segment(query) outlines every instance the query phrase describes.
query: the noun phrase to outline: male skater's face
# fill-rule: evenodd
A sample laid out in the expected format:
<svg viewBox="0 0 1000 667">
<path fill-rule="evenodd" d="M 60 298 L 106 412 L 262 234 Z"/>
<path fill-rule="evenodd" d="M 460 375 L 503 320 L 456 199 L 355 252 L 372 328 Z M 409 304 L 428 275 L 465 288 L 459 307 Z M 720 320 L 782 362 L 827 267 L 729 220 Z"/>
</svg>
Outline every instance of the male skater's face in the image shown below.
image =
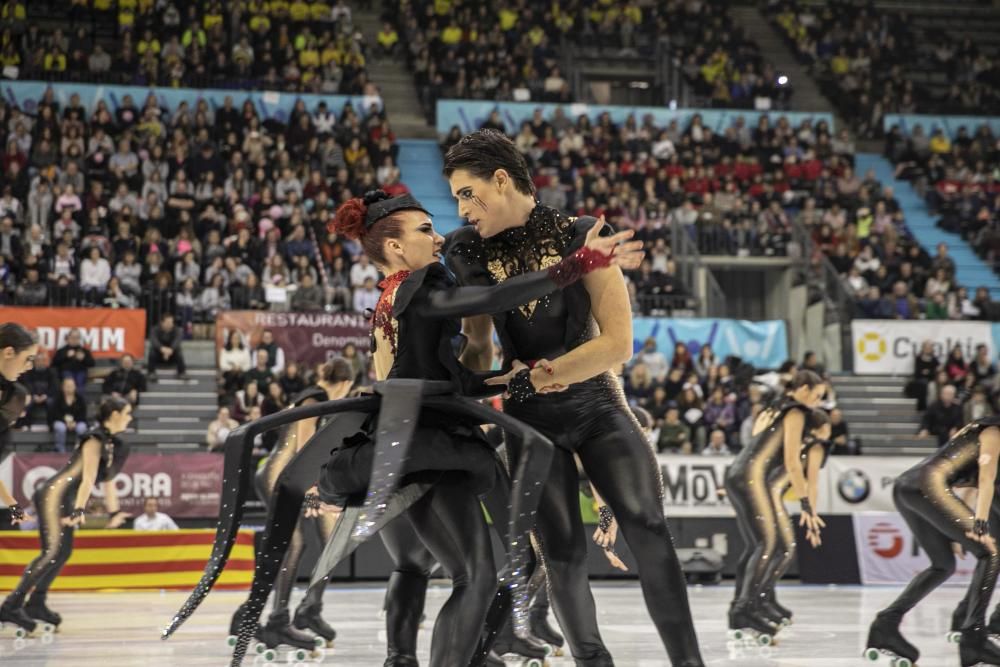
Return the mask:
<svg viewBox="0 0 1000 667">
<path fill-rule="evenodd" d="M 457 201 L 458 214 L 476 228 L 481 237 L 488 238 L 497 234 L 506 229 L 501 213 L 504 209 L 504 191 L 514 186 L 505 170 L 498 170 L 490 180 L 478 178 L 466 170 L 458 169 L 453 172 L 449 178 L 449 182 L 452 193 Z"/>
</svg>

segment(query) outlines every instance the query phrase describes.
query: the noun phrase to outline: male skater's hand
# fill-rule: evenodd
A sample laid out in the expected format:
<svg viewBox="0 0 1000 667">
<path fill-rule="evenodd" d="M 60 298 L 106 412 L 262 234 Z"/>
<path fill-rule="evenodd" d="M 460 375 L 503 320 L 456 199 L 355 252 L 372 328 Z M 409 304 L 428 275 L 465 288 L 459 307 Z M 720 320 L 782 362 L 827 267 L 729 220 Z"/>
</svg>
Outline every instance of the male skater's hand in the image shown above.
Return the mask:
<svg viewBox="0 0 1000 667">
<path fill-rule="evenodd" d="M 627 230 L 608 236 L 600 237 L 600 231 L 606 223 L 603 214 L 588 232 L 585 238 L 585 247 L 603 254 L 612 256 L 611 263 L 625 270 L 638 269 L 646 253 L 642 251 L 643 241 L 628 241 L 634 234 L 634 230 Z"/>
<path fill-rule="evenodd" d="M 506 374 L 486 379 L 483 384 L 492 386 L 496 386 L 500 385 L 504 386 L 508 385 L 519 372 L 530 367 L 519 360 L 515 359 L 512 363 L 512 369 Z M 503 396 L 505 398 L 509 398 L 509 395 L 506 391 Z"/>
</svg>

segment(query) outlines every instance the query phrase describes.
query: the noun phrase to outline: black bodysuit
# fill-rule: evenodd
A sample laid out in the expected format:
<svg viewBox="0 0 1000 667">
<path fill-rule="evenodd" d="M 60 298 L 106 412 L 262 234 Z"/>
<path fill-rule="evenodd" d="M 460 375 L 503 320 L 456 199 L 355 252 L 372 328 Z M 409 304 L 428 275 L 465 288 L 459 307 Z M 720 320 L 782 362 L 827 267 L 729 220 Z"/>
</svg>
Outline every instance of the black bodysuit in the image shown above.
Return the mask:
<svg viewBox="0 0 1000 667">
<path fill-rule="evenodd" d="M 975 514 L 952 490 L 956 486 L 976 486 L 979 472 L 980 434 L 987 427 L 1000 425 L 1000 417 L 989 417 L 970 422 L 934 454 L 899 476 L 893 490 L 894 502 L 919 543 L 931 560 L 931 565 L 915 577 L 900 595 L 882 614 L 900 618 L 951 576 L 955 569 L 955 556 L 951 543 L 957 543 L 978 559 L 965 601 L 966 615 L 961 625 L 963 632 L 984 628 L 986 611 L 1000 570 L 1000 557 L 978 542 L 969 539 L 965 533 L 972 531 Z"/>
<path fill-rule="evenodd" d="M 578 665 L 609 665 L 613 663 L 597 628 L 595 603 L 589 587 L 585 556 L 587 539 L 579 509 L 576 453 L 592 483 L 613 511 L 637 563 L 646 605 L 674 666 L 691 667 L 702 665 L 689 607 L 685 582 L 662 510 L 662 483 L 655 455 L 627 405 L 620 383 L 612 373 L 606 372 L 559 393 L 539 395 L 518 404 L 506 402 L 505 411 L 540 431 L 558 446 L 541 500 L 536 528 L 549 581 L 552 605 Z M 583 245 L 594 218 L 572 219 L 553 209 L 538 204 L 523 227 L 510 229 L 484 240 L 473 227 L 464 227 L 449 235 L 446 262 L 462 285 L 503 285 L 528 272 L 546 268 Z M 534 301 L 493 315 L 493 322 L 503 349 L 505 363 L 557 358 L 598 335 L 591 311 L 589 294 L 581 282 Z M 520 441 L 508 433 L 508 455 L 513 470 L 522 454 Z"/>
<path fill-rule="evenodd" d="M 35 492 L 33 501 L 37 514 L 42 552 L 28 565 L 18 586 L 7 599 L 7 604 L 21 605 L 27 593 L 43 598 L 71 554 L 75 527 L 61 525 L 61 519 L 72 512 L 77 492 L 81 483 L 84 468 L 83 453 L 83 444 L 92 439 L 98 440 L 101 444 L 101 455 L 95 484 L 113 479 L 121 470 L 128 456 L 129 448 L 118 438 L 113 436 L 103 427 L 98 427 L 81 435 L 68 463 Z"/>
</svg>

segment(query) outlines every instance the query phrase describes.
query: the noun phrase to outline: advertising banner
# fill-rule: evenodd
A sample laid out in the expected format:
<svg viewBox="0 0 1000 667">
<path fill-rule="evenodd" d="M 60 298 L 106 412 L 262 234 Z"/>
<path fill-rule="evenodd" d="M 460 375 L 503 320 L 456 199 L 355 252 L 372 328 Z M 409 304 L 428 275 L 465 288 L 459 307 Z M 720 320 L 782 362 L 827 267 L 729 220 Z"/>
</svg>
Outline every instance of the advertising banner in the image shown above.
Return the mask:
<svg viewBox="0 0 1000 667">
<path fill-rule="evenodd" d="M 622 123 L 631 115 L 640 120 L 648 116 L 652 117 L 656 125 L 664 127 L 675 120 L 681 128 L 687 128 L 695 114 L 701 116 L 704 125 L 720 135 L 739 118 L 743 119 L 747 127 L 756 127 L 760 116 L 768 116 L 773 124 L 781 117 L 787 118 L 792 126 L 799 126 L 804 119 L 816 123 L 824 121 L 833 126 L 832 114 L 826 113 L 792 112 L 770 112 L 724 109 L 671 109 L 664 107 L 644 107 L 586 104 L 558 104 L 531 102 L 505 102 L 466 100 L 438 100 L 436 128 L 440 134 L 446 135 L 455 124 L 465 134 L 478 130 L 485 122 L 493 111 L 498 111 L 509 133 L 516 132 L 522 122 L 530 120 L 536 109 L 540 109 L 546 119 L 551 119 L 554 109 L 560 106 L 567 117 L 574 121 L 581 115 L 586 115 L 595 123 L 601 114 L 607 112 L 615 123 Z"/>
<path fill-rule="evenodd" d="M 965 359 L 973 359 L 977 345 L 984 344 L 988 347 L 991 359 L 995 353 L 993 332 L 990 323 L 978 322 L 875 320 L 853 320 L 851 324 L 854 372 L 860 374 L 887 374 L 910 375 L 914 369 L 914 357 L 918 354 L 922 341 L 929 340 L 934 344 L 935 354 L 940 359 L 944 359 L 955 345 L 961 346 Z"/>
<path fill-rule="evenodd" d="M 845 514 L 859 512 L 895 511 L 892 496 L 892 487 L 897 477 L 920 461 L 921 457 L 897 456 L 866 456 L 861 457 L 851 456 L 831 456 L 822 472 L 819 506 L 821 513 Z"/>
<path fill-rule="evenodd" d="M 958 115 L 954 116 L 940 115 L 910 114 L 885 114 L 883 124 L 884 129 L 887 134 L 894 125 L 898 125 L 904 135 L 909 136 L 917 125 L 921 126 L 926 136 L 930 136 L 935 129 L 941 129 L 945 135 L 952 139 L 956 137 L 960 128 L 966 128 L 970 137 L 983 125 L 988 126 L 994 135 L 1000 134 L 1000 118 L 993 116 L 976 116 Z"/>
<path fill-rule="evenodd" d="M 920 572 L 930 566 L 930 560 L 925 553 L 917 544 L 903 517 L 896 512 L 859 512 L 854 515 L 855 541 L 857 545 L 861 584 L 907 584 Z M 968 584 L 977 561 L 971 555 L 956 559 L 956 571 L 946 583 L 954 585 Z"/>
<path fill-rule="evenodd" d="M 222 350 L 232 330 L 240 331 L 245 346 L 252 348 L 256 346 L 265 330 L 271 331 L 277 344 L 283 351 L 286 362 L 295 362 L 310 365 L 322 363 L 337 355 L 349 344 L 354 344 L 360 353 L 370 349 L 370 328 L 368 319 L 363 314 L 342 312 L 332 313 L 314 312 L 220 311 L 216 320 L 216 339 L 217 353 Z"/>
<path fill-rule="evenodd" d="M 146 311 L 141 309 L 8 307 L 4 308 L 4 320 L 17 322 L 37 332 L 41 349 L 54 351 L 63 346 L 69 333 L 75 329 L 80 330 L 83 346 L 89 349 L 95 358 L 106 358 L 117 359 L 127 352 L 140 359 L 145 356 L 146 322 Z"/>
<path fill-rule="evenodd" d="M 148 589 L 191 590 L 199 581 L 211 553 L 216 530 L 135 531 L 126 529 L 98 530 L 83 528 L 75 532 L 72 555 L 52 584 L 52 591 L 72 591 L 113 589 L 138 590 Z M 0 531 L 0 590 L 11 590 L 18 585 L 25 568 L 39 554 L 39 537 L 37 531 Z M 252 581 L 255 562 L 254 535 L 250 529 L 239 530 L 225 569 L 214 587 L 223 590 L 248 590 Z"/>
<path fill-rule="evenodd" d="M 144 500 L 149 497 L 158 498 L 160 511 L 174 518 L 210 518 L 218 516 L 223 462 L 221 454 L 204 453 L 154 454 L 150 453 L 133 453 L 129 457 L 122 471 L 114 479 L 122 510 L 135 515 L 142 512 Z M 34 492 L 67 463 L 66 454 L 30 454 L 14 453 L 4 462 L 9 468 L 10 488 L 17 502 L 27 507 L 31 505 Z M 104 494 L 99 485 L 93 490 L 93 497 L 100 499 Z"/>
<path fill-rule="evenodd" d="M 725 472 L 732 463 L 734 456 L 711 456 L 660 454 L 657 457 L 664 483 L 664 514 L 669 517 L 735 517 L 730 503 L 718 493 L 724 489 Z"/>
<path fill-rule="evenodd" d="M 721 360 L 730 355 L 740 356 L 745 362 L 759 368 L 777 368 L 788 359 L 787 331 L 784 321 L 777 320 L 756 322 L 741 320 L 688 318 L 683 319 L 639 317 L 633 320 L 634 349 L 638 351 L 648 337 L 656 338 L 658 350 L 671 358 L 677 341 L 685 343 L 695 358 L 703 345 L 710 345 L 717 358 Z"/>
</svg>

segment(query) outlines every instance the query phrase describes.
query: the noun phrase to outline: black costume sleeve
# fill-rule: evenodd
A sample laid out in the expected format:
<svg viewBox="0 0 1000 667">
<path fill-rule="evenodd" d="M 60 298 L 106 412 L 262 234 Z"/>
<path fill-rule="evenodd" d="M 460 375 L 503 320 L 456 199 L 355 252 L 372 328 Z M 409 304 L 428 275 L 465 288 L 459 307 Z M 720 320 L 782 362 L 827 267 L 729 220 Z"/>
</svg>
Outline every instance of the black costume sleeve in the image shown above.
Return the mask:
<svg viewBox="0 0 1000 667">
<path fill-rule="evenodd" d="M 418 316 L 428 318 L 455 318 L 479 315 L 490 315 L 511 310 L 523 304 L 541 298 L 578 280 L 589 271 L 607 266 L 611 258 L 596 251 L 584 250 L 569 255 L 549 268 L 515 276 L 495 285 L 483 286 L 476 285 L 461 287 L 451 284 L 443 288 L 426 289 L 424 298 L 414 301 L 410 307 L 415 308 Z M 399 309 L 394 307 L 394 316 Z"/>
</svg>

